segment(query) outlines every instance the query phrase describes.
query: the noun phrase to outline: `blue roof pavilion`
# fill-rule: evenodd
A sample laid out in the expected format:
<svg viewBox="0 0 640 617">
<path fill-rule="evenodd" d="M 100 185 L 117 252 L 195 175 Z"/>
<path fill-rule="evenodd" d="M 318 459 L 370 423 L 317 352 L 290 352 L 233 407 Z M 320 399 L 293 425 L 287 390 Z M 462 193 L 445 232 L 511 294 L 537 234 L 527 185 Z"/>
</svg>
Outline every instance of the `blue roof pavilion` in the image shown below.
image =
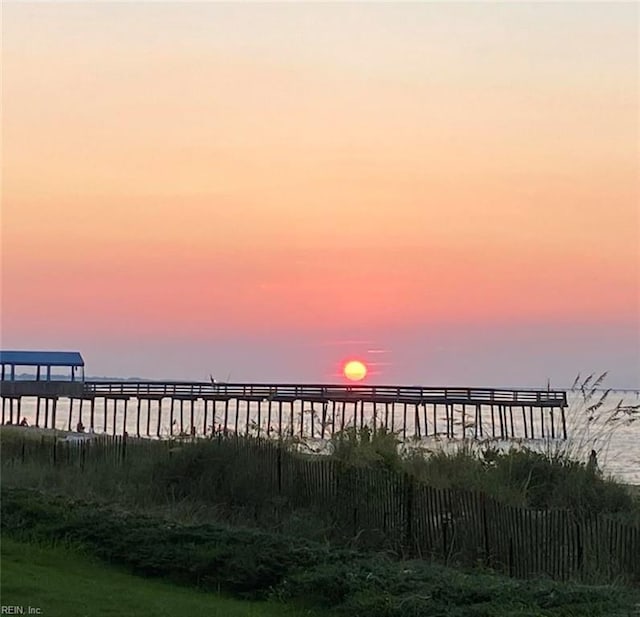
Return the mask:
<svg viewBox="0 0 640 617">
<path fill-rule="evenodd" d="M 16 381 L 16 368 L 36 367 L 35 381 L 43 380 L 43 372 L 45 381 L 84 381 L 84 360 L 79 352 L 57 351 L 28 351 L 0 350 L 1 381 Z M 55 368 L 69 369 L 68 375 L 52 374 L 51 369 Z"/>
</svg>

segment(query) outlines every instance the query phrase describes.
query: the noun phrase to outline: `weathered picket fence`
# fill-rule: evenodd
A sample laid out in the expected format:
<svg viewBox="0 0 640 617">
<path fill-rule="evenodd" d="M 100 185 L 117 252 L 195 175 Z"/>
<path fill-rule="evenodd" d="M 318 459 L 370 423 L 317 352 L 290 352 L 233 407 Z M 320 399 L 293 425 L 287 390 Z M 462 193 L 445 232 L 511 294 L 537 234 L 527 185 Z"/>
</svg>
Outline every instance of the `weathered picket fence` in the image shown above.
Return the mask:
<svg viewBox="0 0 640 617">
<path fill-rule="evenodd" d="M 609 581 L 624 580 L 640 584 L 640 527 L 602 515 L 577 514 L 567 510 L 537 510 L 509 506 L 478 492 L 435 488 L 404 474 L 378 467 L 347 465 L 325 456 L 304 456 L 271 441 L 231 437 L 211 440 L 210 446 L 223 448 L 230 472 L 215 474 L 216 494 L 220 499 L 259 509 L 275 498 L 281 510 L 308 509 L 348 537 L 370 547 L 393 547 L 404 556 L 431 559 L 468 566 L 480 564 L 518 578 L 545 576 L 558 580 Z M 186 452 L 190 444 L 101 436 L 90 440 L 74 441 L 24 439 L 3 444 L 3 466 L 37 462 L 62 466 L 73 465 L 88 473 L 97 465 L 120 466 L 152 456 L 161 461 Z M 186 478 L 176 478 L 178 484 Z"/>
</svg>

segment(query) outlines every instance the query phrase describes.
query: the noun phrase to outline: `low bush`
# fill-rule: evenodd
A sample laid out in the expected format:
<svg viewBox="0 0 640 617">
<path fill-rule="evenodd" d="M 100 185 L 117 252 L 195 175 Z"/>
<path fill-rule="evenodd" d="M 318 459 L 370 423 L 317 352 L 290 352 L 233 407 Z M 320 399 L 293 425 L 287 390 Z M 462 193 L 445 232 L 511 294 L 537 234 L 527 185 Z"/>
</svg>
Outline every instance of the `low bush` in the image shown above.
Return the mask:
<svg viewBox="0 0 640 617">
<path fill-rule="evenodd" d="M 512 448 L 504 452 L 490 446 L 481 447 L 464 444 L 453 451 L 438 450 L 426 453 L 414 453 L 405 460 L 406 470 L 412 475 L 432 486 L 480 491 L 510 505 L 540 509 L 558 508 L 567 509 L 579 514 L 609 514 L 627 522 L 640 522 L 640 500 L 634 498 L 625 486 L 603 476 L 587 464 L 524 447 Z"/>
<path fill-rule="evenodd" d="M 3 488 L 1 496 L 1 533 L 30 541 L 71 543 L 107 561 L 127 566 L 138 574 L 168 578 L 178 582 L 252 598 L 273 597 L 279 599 L 293 600 L 353 617 L 407 617 L 422 615 L 449 617 L 500 617 L 529 615 L 538 617 L 619 616 L 629 615 L 640 598 L 635 591 L 623 587 L 572 585 L 543 580 L 520 581 L 488 573 L 469 573 L 420 561 L 396 561 L 384 555 L 351 550 L 261 531 L 212 525 L 183 525 L 87 502 L 66 499 L 29 491 Z"/>
</svg>

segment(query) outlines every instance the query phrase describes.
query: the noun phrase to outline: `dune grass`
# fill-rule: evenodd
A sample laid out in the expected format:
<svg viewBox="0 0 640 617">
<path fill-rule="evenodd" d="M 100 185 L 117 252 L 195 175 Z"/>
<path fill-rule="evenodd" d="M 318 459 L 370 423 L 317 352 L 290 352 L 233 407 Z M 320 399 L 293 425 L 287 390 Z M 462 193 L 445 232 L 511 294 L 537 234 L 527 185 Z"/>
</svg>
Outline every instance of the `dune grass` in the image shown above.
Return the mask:
<svg viewBox="0 0 640 617">
<path fill-rule="evenodd" d="M 94 617 L 126 615 L 140 617 L 174 617 L 184 615 L 192 617 L 297 617 L 319 614 L 278 603 L 254 602 L 230 599 L 208 592 L 132 575 L 122 569 L 104 564 L 89 556 L 59 545 L 38 545 L 3 536 L 1 544 L 2 563 L 0 585 L 3 606 L 19 606 L 24 608 L 24 614 L 28 614 L 28 607 L 41 610 L 41 615 L 48 617 Z"/>
</svg>

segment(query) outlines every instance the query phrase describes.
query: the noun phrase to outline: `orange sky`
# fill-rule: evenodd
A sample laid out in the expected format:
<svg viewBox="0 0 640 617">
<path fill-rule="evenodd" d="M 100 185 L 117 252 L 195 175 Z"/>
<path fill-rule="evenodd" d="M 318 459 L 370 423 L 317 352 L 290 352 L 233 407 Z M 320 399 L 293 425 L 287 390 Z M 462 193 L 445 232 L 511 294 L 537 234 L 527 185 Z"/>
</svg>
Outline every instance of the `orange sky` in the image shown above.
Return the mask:
<svg viewBox="0 0 640 617">
<path fill-rule="evenodd" d="M 156 353 L 139 351 L 162 337 L 182 342 L 184 351 L 250 337 L 306 337 L 318 342 L 337 333 L 364 332 L 374 340 L 384 338 L 397 368 L 386 376 L 420 375 L 420 369 L 403 358 L 416 354 L 393 347 L 401 332 L 430 332 L 458 341 L 463 328 L 525 331 L 534 322 L 552 341 L 563 324 L 581 324 L 587 332 L 626 329 L 627 334 L 604 361 L 634 375 L 640 302 L 639 259 L 638 5 L 634 4 L 306 4 L 302 5 L 6 3 L 3 8 L 2 346 L 83 348 L 98 371 L 119 372 L 113 355 L 134 339 L 141 366 L 130 370 L 173 373 L 170 357 L 154 365 Z M 558 371 L 580 370 L 571 341 Z M 302 359 L 286 356 L 275 375 L 291 375 Z M 299 374 L 314 382 L 315 363 Z M 258 366 L 245 373 L 259 379 Z"/>
</svg>

